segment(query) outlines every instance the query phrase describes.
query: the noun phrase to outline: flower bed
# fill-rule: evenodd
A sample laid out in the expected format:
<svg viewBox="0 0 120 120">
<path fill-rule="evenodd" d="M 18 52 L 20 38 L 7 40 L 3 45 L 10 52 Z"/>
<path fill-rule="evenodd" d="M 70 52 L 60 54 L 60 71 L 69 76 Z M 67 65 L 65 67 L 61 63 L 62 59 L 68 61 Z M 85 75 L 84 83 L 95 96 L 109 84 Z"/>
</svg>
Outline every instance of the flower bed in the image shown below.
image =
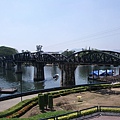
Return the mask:
<svg viewBox="0 0 120 120">
<path fill-rule="evenodd" d="M 9 116 L 20 116 L 25 113 L 26 111 L 29 110 L 30 107 L 34 105 L 37 104 L 38 101 L 37 101 L 37 97 L 36 98 L 28 99 L 23 101 L 17 104 L 18 104 L 2 112 L 0 112 L 0 118 L 3 118 L 3 117 L 13 118 Z M 19 111 L 21 111 L 22 110 L 22 112 L 19 113 Z M 18 113 L 20 114 L 18 115 Z M 35 102 L 35 103 L 34 102 Z M 32 104 L 31 104 L 32 103 Z M 27 106 L 27 107 L 26 107 Z M 15 115 L 14 115 L 15 114 Z M 17 115 L 16 115 L 17 114 Z"/>
</svg>

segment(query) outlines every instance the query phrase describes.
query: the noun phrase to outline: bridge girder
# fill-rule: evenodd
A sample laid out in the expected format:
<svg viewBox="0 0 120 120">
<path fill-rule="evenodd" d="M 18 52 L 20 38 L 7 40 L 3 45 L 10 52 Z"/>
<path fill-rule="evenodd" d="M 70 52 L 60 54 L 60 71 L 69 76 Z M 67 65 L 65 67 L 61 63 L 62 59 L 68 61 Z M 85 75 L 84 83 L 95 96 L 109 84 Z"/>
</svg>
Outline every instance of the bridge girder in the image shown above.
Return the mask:
<svg viewBox="0 0 120 120">
<path fill-rule="evenodd" d="M 71 62 L 78 64 L 84 64 L 88 65 L 86 64 L 93 65 L 91 64 L 104 65 L 120 65 L 120 59 L 119 55 L 120 53 L 108 51 L 104 51 L 92 50 L 85 50 L 87 51 L 83 51 L 77 52 L 68 57 L 68 61 Z"/>
<path fill-rule="evenodd" d="M 103 65 L 120 65 L 120 54 L 119 52 L 109 51 L 92 50 L 87 50 L 83 51 L 77 52 L 67 57 L 61 54 L 56 54 L 42 53 L 38 52 L 32 53 L 28 52 L 20 53 L 10 56 L 2 57 L 0 60 L 1 61 L 12 61 L 16 63 L 19 62 L 23 63 L 26 62 L 38 62 L 48 64 L 56 63 L 61 64 L 69 63 L 74 64 L 89 65 L 87 64 L 92 65 L 92 64 Z"/>
<path fill-rule="evenodd" d="M 47 64 L 57 63 L 62 62 L 64 61 L 64 63 L 67 57 L 61 54 L 55 54 L 43 53 L 37 52 L 33 54 L 32 55 L 32 60 L 38 62 L 45 62 Z"/>
</svg>

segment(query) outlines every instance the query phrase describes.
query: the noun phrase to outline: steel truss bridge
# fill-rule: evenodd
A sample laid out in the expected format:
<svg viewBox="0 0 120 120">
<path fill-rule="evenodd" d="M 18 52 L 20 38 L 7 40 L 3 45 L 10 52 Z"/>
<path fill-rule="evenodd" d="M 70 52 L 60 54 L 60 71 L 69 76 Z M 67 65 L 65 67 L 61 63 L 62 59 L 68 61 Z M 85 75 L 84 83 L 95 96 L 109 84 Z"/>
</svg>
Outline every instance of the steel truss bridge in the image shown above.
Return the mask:
<svg viewBox="0 0 120 120">
<path fill-rule="evenodd" d="M 74 72 L 78 64 L 79 65 L 108 65 L 119 66 L 120 64 L 120 53 L 118 52 L 113 51 L 97 50 L 83 50 L 85 51 L 80 51 L 73 54 L 69 56 L 68 57 L 61 54 L 50 53 L 38 52 L 30 53 L 32 52 L 26 52 L 15 54 L 13 55 L 0 57 L 0 65 L 3 66 L 1 67 L 6 66 L 6 69 L 9 69 L 13 64 L 16 65 L 17 65 L 18 71 L 19 72 L 20 72 L 21 64 L 31 64 L 37 68 L 37 74 L 40 74 L 40 71 L 42 75 L 37 75 L 37 79 L 41 80 L 44 79 L 44 72 L 43 67 L 47 64 L 56 64 L 59 66 L 63 74 L 63 70 L 65 73 L 65 77 L 64 79 L 62 75 L 62 83 L 64 83 L 66 85 L 71 85 L 75 84 L 75 81 Z"/>
<path fill-rule="evenodd" d="M 57 64 L 69 63 L 83 65 L 90 65 L 94 64 L 101 65 L 120 65 L 120 53 L 118 52 L 110 51 L 94 50 L 87 50 L 83 51 L 80 51 L 73 54 L 69 56 L 68 57 L 61 54 L 48 53 L 34 52 L 36 53 L 27 52 L 15 54 L 10 56 L 6 56 L 0 57 L 0 62 L 13 62 L 15 64 L 18 62 L 31 62 L 29 63 L 37 62 L 46 64 L 59 63 Z"/>
</svg>

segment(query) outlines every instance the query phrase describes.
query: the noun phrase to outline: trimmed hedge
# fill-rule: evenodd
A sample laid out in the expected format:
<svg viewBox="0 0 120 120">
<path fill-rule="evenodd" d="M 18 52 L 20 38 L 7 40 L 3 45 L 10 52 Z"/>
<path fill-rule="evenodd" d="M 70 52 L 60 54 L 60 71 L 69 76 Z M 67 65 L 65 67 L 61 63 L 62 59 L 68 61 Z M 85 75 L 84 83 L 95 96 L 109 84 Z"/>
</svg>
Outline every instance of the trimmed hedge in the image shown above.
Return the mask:
<svg viewBox="0 0 120 120">
<path fill-rule="evenodd" d="M 64 114 L 57 117 L 58 120 L 69 120 L 74 118 L 78 118 L 78 117 L 92 114 L 98 112 L 97 107 L 92 107 L 94 108 L 89 108 L 85 110 L 72 112 L 73 113 Z M 52 119 L 47 119 L 50 120 L 54 120 Z"/>
<path fill-rule="evenodd" d="M 109 112 L 120 113 L 120 108 L 110 107 L 101 107 L 101 112 Z"/>
<path fill-rule="evenodd" d="M 9 117 L 11 118 L 10 116 L 14 116 L 14 114 L 16 114 L 19 113 L 19 115 L 16 115 L 16 117 L 23 115 L 27 111 L 27 109 L 30 109 L 31 107 L 34 106 L 35 104 L 37 104 L 37 97 L 31 99 L 28 99 L 21 102 L 17 104 L 14 106 L 2 112 L 0 112 L 0 118 L 7 117 L 9 118 Z M 22 110 L 22 112 L 20 112 Z M 26 107 L 26 106 L 28 106 Z M 25 109 L 23 110 L 23 109 Z M 26 109 L 25 108 L 26 108 Z"/>
<path fill-rule="evenodd" d="M 46 93 L 44 93 L 44 105 L 46 108 L 47 110 L 48 100 L 48 94 Z"/>
<path fill-rule="evenodd" d="M 58 120 L 69 120 L 77 117 L 78 115 L 76 111 L 75 112 L 69 113 L 68 114 L 57 117 Z"/>
<path fill-rule="evenodd" d="M 92 114 L 98 112 L 96 108 L 90 108 L 92 109 L 85 110 L 81 112 L 82 117 L 83 116 Z"/>
<path fill-rule="evenodd" d="M 28 120 L 26 119 L 32 120 L 36 120 L 40 119 L 47 118 L 47 120 L 54 120 L 54 118 L 49 118 L 52 116 L 59 116 L 57 117 L 58 119 L 59 120 L 67 120 L 77 118 L 79 117 L 88 115 L 98 112 L 99 110 L 97 112 L 97 106 L 96 108 L 92 107 L 94 108 L 89 108 L 84 110 L 78 111 L 77 111 L 70 113 L 67 111 L 56 111 L 52 112 L 54 111 L 51 112 L 40 114 L 33 117 L 27 118 L 23 118 L 20 120 Z M 120 108 L 111 107 L 107 106 L 109 107 L 105 106 L 107 107 L 102 106 L 101 109 L 102 112 L 111 112 L 120 113 Z M 0 119 L 3 120 L 7 120 L 9 119 L 3 118 Z M 12 118 L 8 120 L 13 120 Z M 14 120 L 15 120 L 19 119 L 17 118 L 15 119 Z"/>
<path fill-rule="evenodd" d="M 44 106 L 45 104 L 44 99 L 44 95 L 43 94 L 39 94 L 38 97 L 38 102 L 39 108 L 43 113 L 44 110 Z"/>
<path fill-rule="evenodd" d="M 52 95 L 48 95 L 48 106 L 52 111 L 53 105 L 53 96 Z"/>
<path fill-rule="evenodd" d="M 6 117 L 9 118 L 16 118 L 21 116 L 34 106 L 38 103 L 34 101 L 33 102 L 27 105 L 18 111 Z"/>
</svg>

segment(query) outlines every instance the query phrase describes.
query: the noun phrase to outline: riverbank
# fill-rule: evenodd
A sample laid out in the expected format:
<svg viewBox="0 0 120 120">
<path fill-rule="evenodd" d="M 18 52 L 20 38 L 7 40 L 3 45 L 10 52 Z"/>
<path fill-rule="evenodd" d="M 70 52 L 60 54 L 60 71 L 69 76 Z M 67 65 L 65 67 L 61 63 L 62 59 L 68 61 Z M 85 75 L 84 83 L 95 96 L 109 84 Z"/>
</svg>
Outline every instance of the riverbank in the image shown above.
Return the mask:
<svg viewBox="0 0 120 120">
<path fill-rule="evenodd" d="M 102 76 L 96 77 L 88 77 L 89 82 L 91 80 L 102 82 L 114 83 L 119 82 L 120 82 L 120 75 L 115 75 L 117 76 L 106 76 L 102 77 L 104 76 L 100 77 Z"/>
</svg>

